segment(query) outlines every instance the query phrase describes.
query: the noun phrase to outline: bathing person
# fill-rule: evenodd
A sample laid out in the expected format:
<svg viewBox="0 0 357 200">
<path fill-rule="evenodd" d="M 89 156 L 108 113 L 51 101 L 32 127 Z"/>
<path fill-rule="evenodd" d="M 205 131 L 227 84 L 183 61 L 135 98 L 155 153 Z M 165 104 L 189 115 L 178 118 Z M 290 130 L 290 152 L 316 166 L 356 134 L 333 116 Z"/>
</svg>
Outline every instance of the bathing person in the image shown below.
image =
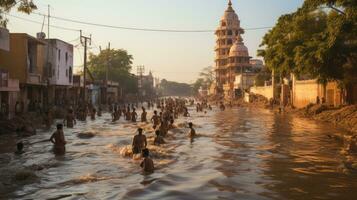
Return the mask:
<svg viewBox="0 0 357 200">
<path fill-rule="evenodd" d="M 131 114 L 131 120 L 132 122 L 136 122 L 138 114 L 137 116 L 137 114 L 135 108 L 133 108 L 133 110 Z"/>
<path fill-rule="evenodd" d="M 18 142 L 17 145 L 17 149 L 15 153 L 15 154 L 20 155 L 24 153 L 23 148 L 24 147 L 23 142 Z"/>
<path fill-rule="evenodd" d="M 154 114 L 151 119 L 152 123 L 153 121 L 154 126 L 158 126 L 160 121 L 160 117 L 157 115 L 157 111 L 155 109 Z"/>
<path fill-rule="evenodd" d="M 55 154 L 57 155 L 61 155 L 65 154 L 65 147 L 66 143 L 63 131 L 63 125 L 61 124 L 57 124 L 57 131 L 54 132 L 50 138 L 50 143 L 51 141 L 54 145 L 54 147 L 53 149 Z"/>
<path fill-rule="evenodd" d="M 154 171 L 154 164 L 152 159 L 150 158 L 149 157 L 149 150 L 146 148 L 142 150 L 142 155 L 143 159 L 140 165 L 144 173 L 153 173 Z"/>
<path fill-rule="evenodd" d="M 134 136 L 132 144 L 132 150 L 133 154 L 137 154 L 141 153 L 142 149 L 146 148 L 147 144 L 147 140 L 145 135 L 142 134 L 143 130 L 142 128 L 138 128 L 138 134 Z"/>
<path fill-rule="evenodd" d="M 190 138 L 194 138 L 196 136 L 196 132 L 194 128 L 193 127 L 193 123 L 191 122 L 190 121 L 189 126 L 190 130 L 189 135 Z"/>
<path fill-rule="evenodd" d="M 142 122 L 147 122 L 147 113 L 144 107 L 142 107 L 141 121 Z"/>
<path fill-rule="evenodd" d="M 63 124 L 66 124 L 68 128 L 73 128 L 74 126 L 75 123 L 76 125 L 76 120 L 72 109 L 69 109 L 69 110 L 64 120 L 63 119 Z"/>
<path fill-rule="evenodd" d="M 165 142 L 163 138 L 160 134 L 160 130 L 156 130 L 155 132 L 156 136 L 154 140 L 154 145 L 159 146 L 162 144 L 166 143 Z"/>
</svg>

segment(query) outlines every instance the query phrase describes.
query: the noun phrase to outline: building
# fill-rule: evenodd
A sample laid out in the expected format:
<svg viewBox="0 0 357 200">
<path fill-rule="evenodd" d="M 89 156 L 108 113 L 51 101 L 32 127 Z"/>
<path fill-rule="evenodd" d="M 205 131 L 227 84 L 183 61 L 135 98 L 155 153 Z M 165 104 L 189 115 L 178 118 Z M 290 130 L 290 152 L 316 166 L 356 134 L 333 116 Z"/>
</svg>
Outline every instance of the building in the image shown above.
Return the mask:
<svg viewBox="0 0 357 200">
<path fill-rule="evenodd" d="M 235 78 L 234 87 L 235 93 L 235 97 L 242 97 L 244 93 L 244 91 L 246 91 L 252 87 L 255 83 L 256 74 L 254 73 L 249 72 L 245 72 L 243 73 L 237 74 Z"/>
<path fill-rule="evenodd" d="M 140 92 L 139 96 L 143 99 L 141 100 L 145 100 L 153 98 L 156 94 L 154 86 L 154 78 L 151 71 L 150 71 L 148 75 L 146 75 L 138 76 L 138 80 L 139 94 Z"/>
<path fill-rule="evenodd" d="M 259 72 L 265 68 L 263 61 L 259 59 L 250 59 L 250 63 L 252 67 L 252 70 L 256 72 Z"/>
<path fill-rule="evenodd" d="M 44 79 L 48 87 L 47 88 L 45 100 L 49 105 L 63 105 L 69 101 L 68 96 L 69 89 L 73 84 L 73 45 L 70 44 L 58 39 L 48 39 L 44 40 L 45 36 L 44 33 L 39 33 L 37 37 L 46 43 L 44 47 L 44 52 L 45 54 L 44 59 L 44 63 L 46 63 L 44 71 Z"/>
<path fill-rule="evenodd" d="M 244 73 L 252 72 L 252 68 L 250 62 L 250 57 L 248 52 L 248 48 L 244 44 L 241 35 L 244 34 L 244 30 L 240 26 L 240 21 L 232 6 L 231 0 L 230 2 L 229 0 L 228 7 L 220 21 L 220 24 L 215 33 L 216 37 L 217 37 L 215 50 L 216 54 L 215 62 L 216 64 L 215 73 L 216 71 L 216 94 L 223 95 L 226 99 L 230 99 L 235 98 L 235 86 L 234 86 L 236 75 Z"/>
<path fill-rule="evenodd" d="M 0 117 L 8 118 L 14 116 L 15 112 L 15 106 L 18 96 L 18 92 L 20 91 L 19 87 L 19 83 L 18 79 L 11 79 L 8 71 L 4 69 L 3 68 L 1 64 L 0 67 Z M 4 28 L 0 28 L 0 51 L 7 52 L 10 50 L 10 41 L 9 32 L 8 30 Z"/>
<path fill-rule="evenodd" d="M 0 51 L 0 63 L 1 69 L 6 70 L 9 75 L 9 79 L 18 79 L 20 84 L 20 91 L 19 95 L 18 100 L 23 105 L 23 111 L 33 111 L 40 106 L 42 106 L 43 98 L 43 93 L 45 85 L 42 78 L 44 62 L 43 55 L 43 47 L 46 43 L 42 42 L 36 38 L 24 33 L 10 33 L 10 46 L 9 51 Z"/>
</svg>

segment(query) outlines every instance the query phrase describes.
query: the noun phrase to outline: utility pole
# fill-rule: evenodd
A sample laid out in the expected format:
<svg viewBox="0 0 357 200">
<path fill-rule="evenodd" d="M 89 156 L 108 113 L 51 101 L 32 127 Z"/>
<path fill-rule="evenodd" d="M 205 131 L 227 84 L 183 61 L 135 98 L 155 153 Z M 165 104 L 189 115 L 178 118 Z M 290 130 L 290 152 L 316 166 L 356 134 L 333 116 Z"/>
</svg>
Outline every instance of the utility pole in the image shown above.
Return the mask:
<svg viewBox="0 0 357 200">
<path fill-rule="evenodd" d="M 47 32 L 48 36 L 48 40 L 50 37 L 50 5 L 48 5 L 48 18 L 47 16 L 48 20 L 48 34 Z"/>
<path fill-rule="evenodd" d="M 109 41 L 108 45 L 106 57 L 107 61 L 106 72 L 105 87 L 105 93 L 104 98 L 105 96 L 105 101 L 106 105 L 108 102 L 106 101 L 108 101 L 107 97 L 108 89 L 108 83 L 109 71 L 109 67 L 111 64 L 110 52 L 111 46 L 110 48 L 110 43 Z"/>
<path fill-rule="evenodd" d="M 88 41 L 90 46 L 91 44 L 91 34 L 90 37 L 87 37 L 82 35 L 82 31 L 80 31 L 80 38 L 81 42 L 84 47 L 84 67 L 83 71 L 84 75 L 83 73 L 84 82 L 83 89 L 84 89 L 83 96 L 83 103 L 86 103 L 87 98 L 86 83 L 87 64 L 87 49 Z"/>
</svg>

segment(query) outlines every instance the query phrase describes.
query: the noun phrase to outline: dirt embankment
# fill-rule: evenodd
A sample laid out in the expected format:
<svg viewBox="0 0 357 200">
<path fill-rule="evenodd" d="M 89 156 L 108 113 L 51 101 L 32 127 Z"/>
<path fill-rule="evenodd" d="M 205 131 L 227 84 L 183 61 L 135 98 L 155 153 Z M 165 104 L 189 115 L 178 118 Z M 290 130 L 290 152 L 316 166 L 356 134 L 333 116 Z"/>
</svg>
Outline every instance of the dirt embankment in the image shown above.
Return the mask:
<svg viewBox="0 0 357 200">
<path fill-rule="evenodd" d="M 331 107 L 326 105 L 308 105 L 308 106 L 302 109 L 297 110 L 296 113 L 302 116 L 312 118 L 316 120 L 332 123 L 345 129 L 349 131 L 354 134 L 357 134 L 357 105 L 353 105 L 345 106 L 338 108 Z"/>
</svg>

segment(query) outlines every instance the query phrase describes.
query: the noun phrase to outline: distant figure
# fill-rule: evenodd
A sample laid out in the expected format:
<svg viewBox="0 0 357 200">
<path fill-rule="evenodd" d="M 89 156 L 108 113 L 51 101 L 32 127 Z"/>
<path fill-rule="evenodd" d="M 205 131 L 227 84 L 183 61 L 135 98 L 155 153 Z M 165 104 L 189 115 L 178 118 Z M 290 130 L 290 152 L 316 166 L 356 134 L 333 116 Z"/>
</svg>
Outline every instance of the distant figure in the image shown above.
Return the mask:
<svg viewBox="0 0 357 200">
<path fill-rule="evenodd" d="M 131 120 L 132 122 L 136 122 L 137 120 L 137 116 L 138 116 L 136 112 L 135 108 L 134 108 L 131 114 Z"/>
<path fill-rule="evenodd" d="M 63 119 L 63 123 L 67 125 L 68 128 L 73 128 L 74 126 L 75 123 L 76 125 L 76 120 L 72 109 L 69 109 L 69 110 L 64 120 Z"/>
<path fill-rule="evenodd" d="M 147 140 L 145 135 L 142 134 L 143 130 L 142 128 L 138 128 L 138 134 L 134 136 L 132 144 L 132 150 L 133 154 L 137 154 L 141 153 L 141 152 L 145 147 L 146 149 L 147 144 Z"/>
<path fill-rule="evenodd" d="M 144 107 L 142 107 L 141 121 L 142 122 L 147 122 L 147 113 Z"/>
<path fill-rule="evenodd" d="M 149 150 L 146 148 L 142 150 L 142 156 L 144 159 L 142 161 L 140 165 L 144 173 L 153 173 L 154 171 L 154 164 L 152 159 L 150 158 L 149 157 Z"/>
<path fill-rule="evenodd" d="M 52 135 L 50 139 L 50 143 L 51 141 L 54 145 L 54 147 L 53 149 L 55 154 L 57 155 L 61 155 L 65 154 L 65 147 L 66 143 L 63 131 L 63 125 L 61 124 L 57 124 L 57 131 L 55 131 Z"/>
<path fill-rule="evenodd" d="M 225 106 L 222 101 L 221 103 L 220 101 L 220 110 L 223 111 L 225 110 Z"/>
<path fill-rule="evenodd" d="M 165 142 L 163 138 L 160 134 L 160 130 L 156 130 L 155 132 L 156 136 L 154 140 L 154 145 L 159 146 L 162 144 L 166 143 Z"/>
<path fill-rule="evenodd" d="M 153 121 L 154 126 L 158 126 L 160 122 L 160 118 L 157 114 L 157 112 L 155 109 L 154 114 L 151 119 L 152 123 Z"/>
<path fill-rule="evenodd" d="M 316 98 L 316 104 L 320 104 L 320 97 L 318 95 Z"/>
<path fill-rule="evenodd" d="M 24 153 L 23 148 L 24 146 L 22 142 L 18 142 L 17 145 L 17 149 L 15 153 L 15 154 L 20 155 Z"/>
<path fill-rule="evenodd" d="M 196 136 L 196 132 L 194 128 L 193 127 L 193 123 L 191 122 L 190 121 L 189 126 L 190 130 L 189 135 L 190 138 L 194 138 Z"/>
<path fill-rule="evenodd" d="M 91 110 L 90 116 L 91 114 L 91 120 L 95 120 L 96 113 L 96 109 L 93 107 Z"/>
</svg>

